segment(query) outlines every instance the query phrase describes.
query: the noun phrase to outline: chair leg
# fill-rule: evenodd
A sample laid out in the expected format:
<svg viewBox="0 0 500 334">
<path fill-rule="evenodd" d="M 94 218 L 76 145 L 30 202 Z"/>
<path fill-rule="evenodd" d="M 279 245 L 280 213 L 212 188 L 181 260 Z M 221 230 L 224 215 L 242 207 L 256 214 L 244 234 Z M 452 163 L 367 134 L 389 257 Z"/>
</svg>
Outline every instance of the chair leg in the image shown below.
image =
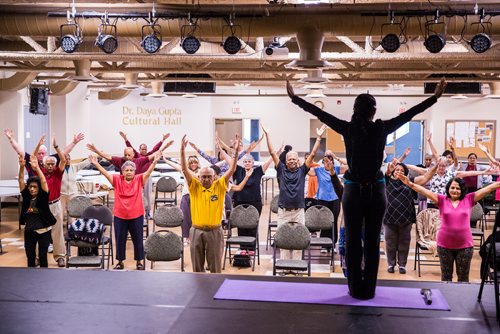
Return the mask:
<svg viewBox="0 0 500 334">
<path fill-rule="evenodd" d="M 226 269 L 225 268 L 226 258 L 227 255 L 228 245 L 226 242 L 225 251 L 224 249 L 223 265 L 222 270 Z"/>
<path fill-rule="evenodd" d="M 276 246 L 273 246 L 273 276 L 276 276 Z"/>
</svg>

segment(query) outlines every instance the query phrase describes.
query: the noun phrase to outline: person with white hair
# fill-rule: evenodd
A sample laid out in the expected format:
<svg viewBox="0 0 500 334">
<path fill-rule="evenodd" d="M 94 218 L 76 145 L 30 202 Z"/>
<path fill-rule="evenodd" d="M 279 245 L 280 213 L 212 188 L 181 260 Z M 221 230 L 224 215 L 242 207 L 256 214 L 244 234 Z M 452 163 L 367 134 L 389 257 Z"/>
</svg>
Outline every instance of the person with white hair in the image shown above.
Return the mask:
<svg viewBox="0 0 500 334">
<path fill-rule="evenodd" d="M 281 162 L 271 143 L 268 130 L 262 127 L 266 138 L 269 152 L 274 162 L 279 182 L 278 219 L 277 217 L 278 226 L 287 222 L 293 222 L 301 224 L 305 224 L 305 203 L 304 199 L 305 185 L 305 178 L 310 168 L 321 141 L 322 136 L 326 130 L 326 126 L 317 129 L 317 139 L 310 154 L 303 165 L 299 165 L 299 158 L 297 152 L 293 151 L 289 151 L 286 155 L 286 163 L 284 164 Z M 300 251 L 293 251 L 280 249 L 280 259 L 300 259 Z"/>
<path fill-rule="evenodd" d="M 137 270 L 144 270 L 145 266 L 143 262 L 144 258 L 143 232 L 144 212 L 142 189 L 144 184 L 150 176 L 161 156 L 161 151 L 154 154 L 153 162 L 144 173 L 136 173 L 136 164 L 131 161 L 125 161 L 121 166 L 121 174 L 109 174 L 98 162 L 96 157 L 92 154 L 89 158 L 92 163 L 113 186 L 115 199 L 113 211 L 114 221 L 116 253 L 116 258 L 118 261 L 114 269 L 120 270 L 124 269 L 124 261 L 126 258 L 126 245 L 128 232 L 130 233 L 134 248 L 134 256 Z"/>
<path fill-rule="evenodd" d="M 190 197 L 190 208 L 192 220 L 192 226 L 190 230 L 190 247 L 191 259 L 194 272 L 205 272 L 205 260 L 211 273 L 221 273 L 222 269 L 223 244 L 224 240 L 222 228 L 222 220 L 225 196 L 227 191 L 229 180 L 232 176 L 236 168 L 236 162 L 239 148 L 241 144 L 238 135 L 235 136 L 234 159 L 229 169 L 218 179 L 215 178 L 215 170 L 209 167 L 204 167 L 200 169 L 197 178 L 188 167 L 185 153 L 185 149 L 188 144 L 187 136 L 184 135 L 181 142 L 180 153 L 180 160 L 182 168 L 182 172 L 188 185 Z"/>
<path fill-rule="evenodd" d="M 26 162 L 26 171 L 28 172 L 28 176 L 34 176 L 36 175 L 31 167 L 30 162 L 30 154 L 26 152 L 20 146 L 14 138 L 14 134 L 12 130 L 7 128 L 8 129 L 4 129 L 4 133 L 8 139 L 11 145 L 18 155 L 23 156 Z M 39 163 L 39 166 L 42 171 L 44 170 L 43 163 L 43 159 L 47 154 L 48 151 L 46 146 L 43 144 L 43 140 L 40 144 L 40 141 L 35 149 L 37 152 L 36 156 Z M 70 153 L 78 143 L 84 139 L 84 133 L 79 133 L 74 135 L 72 142 L 67 145 L 62 152 L 66 155 Z M 58 153 L 50 155 L 56 158 L 58 165 L 59 161 Z M 42 136 L 45 138 L 45 135 Z"/>
</svg>

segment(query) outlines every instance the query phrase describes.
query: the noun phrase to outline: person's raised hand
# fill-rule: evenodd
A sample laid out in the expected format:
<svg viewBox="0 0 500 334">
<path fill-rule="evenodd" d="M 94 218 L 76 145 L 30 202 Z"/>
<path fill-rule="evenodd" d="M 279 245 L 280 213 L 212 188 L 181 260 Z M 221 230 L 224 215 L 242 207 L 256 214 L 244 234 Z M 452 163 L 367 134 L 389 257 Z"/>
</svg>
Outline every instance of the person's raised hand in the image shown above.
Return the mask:
<svg viewBox="0 0 500 334">
<path fill-rule="evenodd" d="M 80 133 L 74 135 L 73 142 L 75 144 L 76 144 L 84 139 L 84 134 L 80 132 Z"/>
<path fill-rule="evenodd" d="M 127 140 L 127 136 L 123 131 L 119 131 L 120 136 L 126 141 Z"/>
<path fill-rule="evenodd" d="M 11 129 L 7 128 L 5 130 L 4 128 L 4 133 L 10 142 L 12 139 L 13 135 L 13 131 Z"/>
<path fill-rule="evenodd" d="M 97 157 L 95 155 L 91 154 L 88 158 L 90 162 L 94 165 L 97 165 L 98 163 Z"/>
<path fill-rule="evenodd" d="M 294 90 L 290 82 L 289 81 L 288 79 L 286 82 L 286 87 L 288 96 L 291 98 L 293 98 L 295 95 Z"/>
<path fill-rule="evenodd" d="M 327 128 L 328 127 L 324 124 L 318 129 L 317 127 L 316 132 L 318 137 L 322 137 L 322 136 L 326 130 Z"/>
<path fill-rule="evenodd" d="M 164 134 L 162 138 L 163 138 L 163 142 L 164 141 L 168 138 L 170 137 L 170 133 L 165 133 L 167 134 Z"/>
<path fill-rule="evenodd" d="M 447 83 L 445 79 L 446 78 L 442 78 L 441 80 L 436 86 L 434 94 L 437 97 L 435 98 L 440 98 L 444 92 L 446 88 L 447 84 Z"/>
<path fill-rule="evenodd" d="M 189 141 L 188 142 L 187 135 L 185 135 L 182 137 L 181 144 L 181 150 L 184 151 Z"/>
<path fill-rule="evenodd" d="M 193 142 L 189 141 L 189 145 L 196 151 L 198 151 L 198 148 L 197 147 Z"/>
<path fill-rule="evenodd" d="M 486 153 L 488 152 L 488 148 L 484 145 L 480 143 L 478 143 L 478 146 L 480 150 Z"/>
</svg>

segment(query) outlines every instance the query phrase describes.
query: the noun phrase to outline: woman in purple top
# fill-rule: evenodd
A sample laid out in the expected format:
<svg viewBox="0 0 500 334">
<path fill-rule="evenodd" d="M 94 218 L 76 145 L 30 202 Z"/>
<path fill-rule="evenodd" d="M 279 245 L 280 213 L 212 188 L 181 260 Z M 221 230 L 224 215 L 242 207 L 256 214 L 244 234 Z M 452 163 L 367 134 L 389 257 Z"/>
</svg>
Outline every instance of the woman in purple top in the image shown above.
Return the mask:
<svg viewBox="0 0 500 334">
<path fill-rule="evenodd" d="M 404 183 L 412 189 L 425 196 L 436 204 L 440 212 L 441 223 L 437 238 L 438 252 L 441 269 L 441 277 L 442 281 L 452 281 L 454 263 L 456 263 L 456 269 L 459 282 L 469 282 L 469 275 L 470 265 L 473 253 L 473 243 L 472 234 L 470 228 L 470 217 L 473 206 L 490 192 L 500 187 L 500 183 L 495 183 L 471 193 L 467 194 L 465 181 L 460 178 L 454 178 L 449 181 L 446 186 L 446 195 L 437 194 L 423 187 L 412 182 L 405 176 L 401 174 L 397 177 Z"/>
</svg>

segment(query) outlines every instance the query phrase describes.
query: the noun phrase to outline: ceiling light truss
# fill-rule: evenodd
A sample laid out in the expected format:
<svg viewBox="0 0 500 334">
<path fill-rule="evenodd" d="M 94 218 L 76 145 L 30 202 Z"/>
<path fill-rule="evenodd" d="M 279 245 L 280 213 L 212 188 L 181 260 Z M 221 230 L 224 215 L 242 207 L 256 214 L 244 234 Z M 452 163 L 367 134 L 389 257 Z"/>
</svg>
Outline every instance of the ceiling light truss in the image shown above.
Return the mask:
<svg viewBox="0 0 500 334">
<path fill-rule="evenodd" d="M 407 21 L 403 18 L 402 22 L 395 22 L 394 10 L 389 12 L 390 23 L 386 23 L 381 25 L 381 40 L 380 44 L 385 51 L 391 53 L 396 52 L 402 44 L 406 43 L 407 39 L 404 31 L 404 27 L 403 23 Z M 384 32 L 385 30 L 385 35 L 383 38 Z"/>
<path fill-rule="evenodd" d="M 67 24 L 60 25 L 60 46 L 63 51 L 67 53 L 73 53 L 79 47 L 83 40 L 82 31 L 75 17 L 76 9 L 73 5 L 71 13 L 68 9 L 67 14 Z"/>
<path fill-rule="evenodd" d="M 241 26 L 234 24 L 235 13 L 229 15 L 229 19 L 226 19 L 227 25 L 223 26 L 222 33 L 222 40 L 227 33 L 228 37 L 222 42 L 223 49 L 229 54 L 233 55 L 239 52 L 242 48 L 242 44 L 240 40 L 236 35 L 241 35 L 242 30 Z"/>
<path fill-rule="evenodd" d="M 472 32 L 474 27 L 477 27 L 476 31 L 477 33 L 472 38 L 469 43 L 472 49 L 477 53 L 484 53 L 490 48 L 492 43 L 490 38 L 492 29 L 492 24 L 489 20 L 491 20 L 491 16 L 490 16 L 488 21 L 484 22 L 485 16 L 484 8 L 480 13 L 479 22 L 475 22 L 471 24 L 471 30 Z"/>
<path fill-rule="evenodd" d="M 97 46 L 106 53 L 109 54 L 114 53 L 118 47 L 117 30 L 116 25 L 118 18 L 116 18 L 110 23 L 109 17 L 106 11 L 105 14 L 101 19 L 101 23 L 98 27 L 98 34 L 95 43 L 96 47 Z"/>
<path fill-rule="evenodd" d="M 436 12 L 434 20 L 430 20 L 425 23 L 425 38 L 424 45 L 427 50 L 432 53 L 439 53 L 443 49 L 446 44 L 446 24 L 440 20 L 440 14 L 438 9 Z"/>
<path fill-rule="evenodd" d="M 195 37 L 195 32 L 198 27 L 197 23 L 198 19 L 192 19 L 190 12 L 187 19 L 188 24 L 181 27 L 181 46 L 184 51 L 188 54 L 192 54 L 196 53 L 199 49 L 201 45 L 199 39 Z"/>
</svg>

